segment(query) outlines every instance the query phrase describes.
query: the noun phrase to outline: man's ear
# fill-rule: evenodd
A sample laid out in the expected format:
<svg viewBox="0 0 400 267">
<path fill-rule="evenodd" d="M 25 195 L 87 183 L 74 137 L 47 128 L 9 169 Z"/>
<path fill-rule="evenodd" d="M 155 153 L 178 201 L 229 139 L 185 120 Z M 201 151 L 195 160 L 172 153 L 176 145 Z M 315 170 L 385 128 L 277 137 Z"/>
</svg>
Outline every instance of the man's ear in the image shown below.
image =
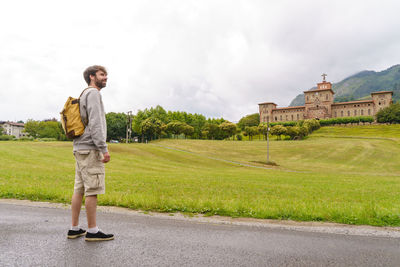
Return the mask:
<svg viewBox="0 0 400 267">
<path fill-rule="evenodd" d="M 95 75 L 89 75 L 89 77 L 91 81 L 95 79 Z"/>
</svg>

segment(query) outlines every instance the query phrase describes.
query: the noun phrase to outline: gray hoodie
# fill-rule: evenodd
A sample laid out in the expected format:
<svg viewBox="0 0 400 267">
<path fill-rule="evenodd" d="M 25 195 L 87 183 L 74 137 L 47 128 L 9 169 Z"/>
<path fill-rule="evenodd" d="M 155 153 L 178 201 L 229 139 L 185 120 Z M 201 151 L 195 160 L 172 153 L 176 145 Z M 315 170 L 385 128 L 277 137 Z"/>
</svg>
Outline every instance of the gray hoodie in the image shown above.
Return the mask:
<svg viewBox="0 0 400 267">
<path fill-rule="evenodd" d="M 73 140 L 73 151 L 86 150 L 98 150 L 104 153 L 108 152 L 107 147 L 106 140 L 107 134 L 107 130 L 104 107 L 101 95 L 99 90 L 90 86 L 89 89 L 85 90 L 80 99 L 80 113 L 83 121 L 86 126 L 85 130 L 83 135 Z"/>
</svg>

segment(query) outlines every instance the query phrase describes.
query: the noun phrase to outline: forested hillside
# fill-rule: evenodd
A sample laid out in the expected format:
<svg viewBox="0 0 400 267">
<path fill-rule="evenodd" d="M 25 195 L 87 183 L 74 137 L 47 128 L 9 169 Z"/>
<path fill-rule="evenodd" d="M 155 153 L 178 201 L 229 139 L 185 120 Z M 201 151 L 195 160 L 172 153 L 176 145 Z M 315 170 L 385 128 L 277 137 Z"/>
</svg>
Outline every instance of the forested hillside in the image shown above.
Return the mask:
<svg viewBox="0 0 400 267">
<path fill-rule="evenodd" d="M 394 91 L 394 95 L 393 97 L 395 101 L 400 101 L 400 65 L 395 65 L 381 72 L 369 71 L 363 71 L 349 77 L 338 83 L 333 83 L 333 90 L 335 93 L 335 102 L 343 102 L 370 98 L 370 93 L 378 91 Z M 290 104 L 290 106 L 299 106 L 304 105 L 304 94 L 299 94 Z M 310 89 L 315 89 L 316 87 Z"/>
</svg>

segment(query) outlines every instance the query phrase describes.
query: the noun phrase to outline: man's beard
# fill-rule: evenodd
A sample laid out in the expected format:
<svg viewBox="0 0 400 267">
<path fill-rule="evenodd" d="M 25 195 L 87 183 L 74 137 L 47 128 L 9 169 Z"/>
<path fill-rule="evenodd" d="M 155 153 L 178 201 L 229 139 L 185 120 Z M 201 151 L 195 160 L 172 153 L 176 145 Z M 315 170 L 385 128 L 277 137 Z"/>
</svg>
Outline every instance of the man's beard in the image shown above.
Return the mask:
<svg viewBox="0 0 400 267">
<path fill-rule="evenodd" d="M 102 80 L 95 78 L 95 84 L 99 89 L 100 87 L 100 89 L 105 87 L 107 85 L 103 84 L 103 80 Z"/>
</svg>

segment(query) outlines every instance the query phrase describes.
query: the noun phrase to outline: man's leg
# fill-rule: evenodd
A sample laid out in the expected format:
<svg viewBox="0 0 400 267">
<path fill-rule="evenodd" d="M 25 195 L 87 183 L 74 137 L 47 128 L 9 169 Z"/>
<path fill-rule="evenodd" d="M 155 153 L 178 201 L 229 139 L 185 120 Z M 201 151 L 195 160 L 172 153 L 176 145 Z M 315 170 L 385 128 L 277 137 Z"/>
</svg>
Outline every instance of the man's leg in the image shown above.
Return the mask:
<svg viewBox="0 0 400 267">
<path fill-rule="evenodd" d="M 82 200 L 84 194 L 75 192 L 72 197 L 71 206 L 71 215 L 72 213 L 71 227 L 69 231 L 68 232 L 67 236 L 69 239 L 73 239 L 77 238 L 86 234 L 85 230 L 79 228 L 79 216 L 82 204 Z"/>
<path fill-rule="evenodd" d="M 86 210 L 87 216 L 88 228 L 93 228 L 97 226 L 96 222 L 96 218 L 97 200 L 97 195 L 92 195 L 94 196 L 86 196 L 85 203 Z"/>
<path fill-rule="evenodd" d="M 79 223 L 79 216 L 82 204 L 83 194 L 78 193 L 74 193 L 72 197 L 71 205 L 72 215 L 72 224 L 70 224 L 74 227 L 75 226 L 77 227 Z"/>
</svg>

